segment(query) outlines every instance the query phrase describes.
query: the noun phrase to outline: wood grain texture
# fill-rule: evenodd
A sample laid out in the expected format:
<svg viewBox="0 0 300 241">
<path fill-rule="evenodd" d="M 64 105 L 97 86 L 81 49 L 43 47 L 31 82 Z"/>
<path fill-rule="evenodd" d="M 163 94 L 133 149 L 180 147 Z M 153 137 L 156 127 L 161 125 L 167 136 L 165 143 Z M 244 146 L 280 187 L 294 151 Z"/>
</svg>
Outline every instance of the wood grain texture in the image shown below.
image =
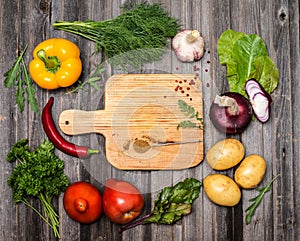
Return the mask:
<svg viewBox="0 0 300 241">
<path fill-rule="evenodd" d="M 111 76 L 106 82 L 104 101 L 104 109 L 100 110 L 88 111 L 73 109 L 65 110 L 60 114 L 58 122 L 62 132 L 69 135 L 96 133 L 104 135 L 105 139 L 105 148 L 107 161 L 118 169 L 127 170 L 162 170 L 181 169 L 193 167 L 203 161 L 203 133 L 202 124 L 195 118 L 190 118 L 191 114 L 182 111 L 178 103 L 179 100 L 193 109 L 195 115 L 197 111 L 197 118 L 202 118 L 202 92 L 201 81 L 197 76 L 190 74 L 120 74 Z M 184 128 L 178 127 L 179 123 L 189 121 L 201 126 L 201 128 Z M 156 146 L 160 144 L 170 144 L 176 142 L 189 142 L 192 141 L 198 141 L 196 142 L 187 144 Z"/>
<path fill-rule="evenodd" d="M 280 1 L 256 0 L 252 1 L 242 0 L 209 1 L 191 0 L 152 0 L 148 2 L 160 2 L 175 17 L 179 19 L 183 28 L 194 28 L 199 30 L 204 37 L 206 50 L 202 60 L 196 63 L 180 63 L 168 44 L 163 60 L 150 64 L 146 64 L 133 72 L 139 74 L 197 74 L 202 82 L 203 116 L 205 124 L 204 135 L 204 155 L 215 142 L 226 137 L 215 129 L 209 119 L 208 113 L 210 104 L 216 95 L 228 90 L 225 67 L 220 65 L 217 50 L 217 41 L 222 32 L 229 28 L 247 33 L 258 33 L 266 43 L 269 54 L 279 69 L 279 85 L 272 95 L 271 118 L 265 125 L 254 120 L 243 134 L 234 137 L 242 141 L 246 149 L 246 154 L 256 153 L 264 156 L 267 162 L 267 170 L 266 177 L 261 185 L 265 185 L 273 175 L 280 173 L 280 178 L 274 183 L 270 192 L 266 195 L 249 225 L 245 224 L 245 211 L 249 204 L 248 200 L 257 194 L 256 190 L 243 191 L 241 202 L 235 208 L 227 208 L 214 205 L 208 199 L 202 190 L 199 198 L 194 202 L 192 214 L 171 226 L 163 225 L 144 225 L 125 232 L 121 236 L 118 232 L 118 226 L 112 223 L 104 216 L 97 222 L 90 225 L 80 225 L 69 218 L 62 207 L 62 195 L 54 200 L 54 205 L 60 216 L 60 232 L 62 241 L 143 240 L 162 241 L 166 240 L 185 241 L 251 241 L 255 240 L 264 241 L 276 240 L 295 241 L 300 240 L 300 178 L 299 144 L 300 130 L 300 98 L 299 75 L 300 64 L 299 33 L 299 1 L 292 0 Z M 1 87 L 0 104 L 1 142 L 0 187 L 0 240 L 11 241 L 39 240 L 44 241 L 56 240 L 48 226 L 32 211 L 22 205 L 16 205 L 12 202 L 11 191 L 6 182 L 13 168 L 5 159 L 7 152 L 17 140 L 27 137 L 32 148 L 39 145 L 46 137 L 42 127 L 39 115 L 34 114 L 27 104 L 22 114 L 15 103 L 15 89 L 6 89 L 3 84 L 4 80 L 3 74 L 11 67 L 18 53 L 28 44 L 28 48 L 25 58 L 27 65 L 32 58 L 31 54 L 35 46 L 43 40 L 52 37 L 65 37 L 77 44 L 80 48 L 84 71 L 81 76 L 81 80 L 85 80 L 95 71 L 97 64 L 105 57 L 100 53 L 94 54 L 95 44 L 74 35 L 54 30 L 52 25 L 55 20 L 84 20 L 88 19 L 101 20 L 113 18 L 120 14 L 120 7 L 126 0 L 97 0 L 75 1 L 42 0 L 14 1 L 2 0 L 0 11 L 0 40 L 1 52 L 0 59 Z M 93 156 L 86 161 L 73 158 L 57 150 L 57 155 L 65 161 L 65 172 L 71 182 L 80 181 L 89 181 L 102 191 L 107 178 L 117 178 L 132 182 L 143 192 L 146 202 L 144 213 L 151 211 L 160 188 L 177 183 L 187 177 L 194 177 L 200 179 L 213 172 L 205 160 L 195 167 L 182 170 L 141 171 L 119 170 L 106 162 L 105 137 L 96 133 L 71 136 L 63 134 L 66 139 L 77 144 L 90 146 L 94 149 L 101 148 L 101 154 Z M 112 75 L 125 73 L 106 64 L 106 70 L 100 76 L 99 91 L 91 87 L 73 94 L 67 94 L 65 89 L 50 91 L 39 89 L 36 94 L 40 111 L 52 95 L 56 98 L 52 111 L 57 124 L 60 112 L 67 109 L 76 109 L 91 111 L 104 109 L 105 83 Z M 33 205 L 41 211 L 41 205 L 32 199 Z M 223 172 L 232 177 L 233 170 Z"/>
</svg>

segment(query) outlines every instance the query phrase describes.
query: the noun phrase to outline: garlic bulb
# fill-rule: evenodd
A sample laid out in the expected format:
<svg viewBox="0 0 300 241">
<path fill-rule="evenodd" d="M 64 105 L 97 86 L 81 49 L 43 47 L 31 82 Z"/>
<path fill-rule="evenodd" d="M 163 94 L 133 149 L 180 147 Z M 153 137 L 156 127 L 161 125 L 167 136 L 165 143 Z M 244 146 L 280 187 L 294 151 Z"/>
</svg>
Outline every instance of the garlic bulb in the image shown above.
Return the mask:
<svg viewBox="0 0 300 241">
<path fill-rule="evenodd" d="M 178 59 L 183 62 L 191 62 L 200 60 L 202 58 L 204 51 L 204 41 L 202 37 L 200 35 L 199 31 L 195 30 L 184 30 L 180 32 L 172 39 L 172 47 L 174 50 Z"/>
</svg>

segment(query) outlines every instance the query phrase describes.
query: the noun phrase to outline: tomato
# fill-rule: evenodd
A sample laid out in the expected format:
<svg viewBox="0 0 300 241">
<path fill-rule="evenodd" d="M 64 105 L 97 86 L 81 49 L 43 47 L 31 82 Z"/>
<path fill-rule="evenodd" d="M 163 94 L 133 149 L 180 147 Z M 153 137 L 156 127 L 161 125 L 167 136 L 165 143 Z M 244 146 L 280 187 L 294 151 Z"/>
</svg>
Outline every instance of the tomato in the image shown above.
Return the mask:
<svg viewBox="0 0 300 241">
<path fill-rule="evenodd" d="M 124 224 L 129 222 L 141 214 L 142 210 L 144 206 L 144 200 L 143 196 L 140 192 L 135 186 L 128 182 L 114 179 L 108 179 L 106 182 L 104 191 L 103 196 L 103 209 L 105 214 L 112 222 L 120 224 Z"/>
<path fill-rule="evenodd" d="M 72 219 L 81 223 L 91 223 L 97 220 L 101 215 L 103 210 L 102 205 L 102 198 L 101 194 L 97 188 L 91 184 L 86 182 L 76 182 L 70 185 L 69 185 L 64 194 L 63 202 L 64 208 L 66 212 Z"/>
</svg>

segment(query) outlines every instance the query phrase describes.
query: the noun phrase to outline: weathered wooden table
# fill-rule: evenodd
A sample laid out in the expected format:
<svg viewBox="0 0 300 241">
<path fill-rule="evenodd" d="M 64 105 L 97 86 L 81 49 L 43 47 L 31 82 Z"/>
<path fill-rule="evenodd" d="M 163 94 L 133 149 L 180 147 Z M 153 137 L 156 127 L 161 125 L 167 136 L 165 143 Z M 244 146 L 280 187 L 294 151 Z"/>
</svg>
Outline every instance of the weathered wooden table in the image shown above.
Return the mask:
<svg viewBox="0 0 300 241">
<path fill-rule="evenodd" d="M 228 90 L 225 67 L 220 65 L 217 52 L 217 41 L 222 32 L 230 28 L 247 33 L 257 33 L 264 39 L 271 57 L 277 65 L 280 74 L 278 87 L 272 95 L 273 100 L 270 120 L 265 125 L 253 120 L 245 133 L 233 137 L 241 140 L 245 145 L 247 154 L 254 153 L 261 154 L 267 161 L 267 173 L 262 186 L 275 174 L 281 175 L 273 185 L 271 191 L 267 193 L 249 225 L 245 224 L 245 210 L 249 205 L 248 200 L 257 194 L 257 190 L 243 191 L 241 202 L 233 208 L 220 207 L 209 201 L 202 189 L 200 196 L 194 203 L 192 213 L 172 226 L 158 225 L 144 225 L 118 235 L 118 226 L 112 223 L 104 216 L 97 222 L 90 225 L 81 225 L 70 219 L 65 212 L 62 205 L 62 196 L 54 200 L 54 205 L 60 216 L 60 228 L 61 240 L 69 241 L 132 240 L 172 240 L 199 241 L 220 240 L 269 241 L 274 240 L 295 241 L 300 239 L 300 188 L 300 168 L 299 153 L 300 121 L 299 107 L 300 99 L 299 76 L 300 63 L 299 52 L 299 1 L 233 0 L 222 1 L 178 0 L 162 0 L 163 6 L 170 11 L 172 15 L 180 20 L 183 28 L 200 30 L 205 40 L 206 51 L 201 61 L 196 63 L 179 63 L 170 47 L 163 61 L 143 66 L 139 73 L 194 73 L 194 66 L 199 67 L 199 77 L 202 81 L 204 122 L 205 121 L 204 143 L 206 152 L 216 141 L 226 137 L 212 126 L 208 116 L 209 107 L 215 95 Z M 124 2 L 119 0 L 54 1 L 46 0 L 37 0 L 17 1 L 1 0 L 0 16 L 1 72 L 0 121 L 1 125 L 0 204 L 0 241 L 43 240 L 55 240 L 53 233 L 35 213 L 23 205 L 16 205 L 12 202 L 11 191 L 6 182 L 12 170 L 13 166 L 5 160 L 5 156 L 12 145 L 21 138 L 29 138 L 30 145 L 35 147 L 46 137 L 39 117 L 26 105 L 23 114 L 18 110 L 15 100 L 15 89 L 6 89 L 3 84 L 4 80 L 3 74 L 11 67 L 18 53 L 29 43 L 25 59 L 26 63 L 30 62 L 32 49 L 41 41 L 51 37 L 65 37 L 75 42 L 80 48 L 84 69 L 82 75 L 83 80 L 89 76 L 101 59 L 101 54 L 93 55 L 94 44 L 85 39 L 53 29 L 52 23 L 57 20 L 102 20 L 111 18 L 120 14 L 120 6 Z M 112 177 L 130 181 L 139 187 L 145 195 L 146 204 L 145 211 L 150 211 L 157 194 L 160 189 L 189 177 L 200 179 L 213 172 L 205 160 L 199 165 L 190 169 L 173 171 L 124 171 L 116 169 L 110 165 L 102 154 L 87 160 L 82 160 L 68 156 L 57 150 L 57 155 L 65 161 L 65 172 L 71 183 L 79 180 L 91 182 L 102 190 L 105 180 Z M 122 72 L 112 68 L 107 68 L 99 82 L 100 92 L 92 88 L 73 94 L 67 94 L 65 89 L 50 91 L 38 89 L 36 96 L 41 110 L 51 95 L 57 100 L 52 110 L 56 121 L 61 111 L 70 108 L 92 110 L 101 108 L 104 83 L 111 75 Z M 80 144 L 90 144 L 95 148 L 104 147 L 105 140 L 101 135 L 91 134 L 79 136 L 64 136 L 70 141 Z M 41 208 L 37 202 L 33 202 L 37 209 Z M 232 170 L 225 173 L 232 176 Z"/>
</svg>

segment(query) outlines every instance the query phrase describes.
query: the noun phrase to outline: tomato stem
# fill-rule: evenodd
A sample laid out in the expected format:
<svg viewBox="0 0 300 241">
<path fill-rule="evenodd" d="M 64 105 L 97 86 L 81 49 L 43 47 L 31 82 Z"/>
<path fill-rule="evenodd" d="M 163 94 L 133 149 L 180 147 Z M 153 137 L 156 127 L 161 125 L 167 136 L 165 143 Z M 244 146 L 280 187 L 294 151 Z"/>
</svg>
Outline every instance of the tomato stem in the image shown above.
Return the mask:
<svg viewBox="0 0 300 241">
<path fill-rule="evenodd" d="M 46 55 L 46 51 L 44 49 L 40 49 L 37 53 L 38 58 L 42 61 L 43 61 L 48 72 L 56 73 L 59 69 L 61 65 L 61 63 L 59 59 L 55 56 L 48 56 Z"/>
<path fill-rule="evenodd" d="M 80 212 L 84 212 L 86 211 L 88 207 L 88 203 L 85 199 L 81 198 L 79 198 L 75 200 L 75 206 L 76 210 Z"/>
</svg>

